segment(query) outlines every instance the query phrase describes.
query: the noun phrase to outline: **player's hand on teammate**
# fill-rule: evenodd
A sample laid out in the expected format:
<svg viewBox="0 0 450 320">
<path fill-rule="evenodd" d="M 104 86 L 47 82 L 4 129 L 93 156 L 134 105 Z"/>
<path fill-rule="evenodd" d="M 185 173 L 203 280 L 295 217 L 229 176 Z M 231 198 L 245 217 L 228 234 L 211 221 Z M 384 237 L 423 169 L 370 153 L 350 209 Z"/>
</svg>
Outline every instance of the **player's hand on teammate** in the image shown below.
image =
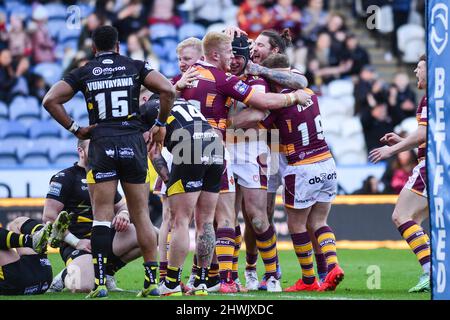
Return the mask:
<svg viewBox="0 0 450 320">
<path fill-rule="evenodd" d="M 226 28 L 223 32 L 229 37 L 232 39 L 236 36 L 239 37 L 242 35 L 248 36 L 248 34 L 243 30 L 235 26 L 228 26 L 230 27 L 226 27 Z"/>
<path fill-rule="evenodd" d="M 403 138 L 396 134 L 392 132 L 384 135 L 380 140 L 380 142 L 387 144 L 389 146 L 395 145 L 396 144 L 402 141 L 405 138 Z"/>
<path fill-rule="evenodd" d="M 91 243 L 90 239 L 80 239 L 78 243 L 75 248 L 75 249 L 80 250 L 86 251 L 90 253 L 91 251 Z"/>
<path fill-rule="evenodd" d="M 162 146 L 164 145 L 164 141 L 166 133 L 166 128 L 161 126 L 158 126 L 154 125 L 149 131 L 149 139 L 147 142 L 147 150 L 149 153 L 154 144 L 158 144 Z"/>
<path fill-rule="evenodd" d="M 371 150 L 369 154 L 369 161 L 373 162 L 371 163 L 376 163 L 383 160 L 390 158 L 393 155 L 391 147 L 387 146 L 385 146 Z"/>
<path fill-rule="evenodd" d="M 193 85 L 194 81 L 196 81 L 200 75 L 196 68 L 192 67 L 190 67 L 183 75 L 179 81 L 177 82 L 175 86 L 177 91 L 180 91 L 186 88 L 191 88 Z"/>
<path fill-rule="evenodd" d="M 300 90 L 296 90 L 295 93 L 297 97 L 298 104 L 303 105 L 304 105 L 311 99 L 311 95 L 307 93 L 307 92 L 302 89 L 298 89 Z"/>
<path fill-rule="evenodd" d="M 83 140 L 85 140 L 90 139 L 91 135 L 91 131 L 98 125 L 96 124 L 85 127 L 81 127 L 76 131 L 75 136 L 80 139 Z"/>
<path fill-rule="evenodd" d="M 127 230 L 130 223 L 130 219 L 127 213 L 119 212 L 113 219 L 112 224 L 114 228 L 117 232 L 123 232 Z"/>
</svg>

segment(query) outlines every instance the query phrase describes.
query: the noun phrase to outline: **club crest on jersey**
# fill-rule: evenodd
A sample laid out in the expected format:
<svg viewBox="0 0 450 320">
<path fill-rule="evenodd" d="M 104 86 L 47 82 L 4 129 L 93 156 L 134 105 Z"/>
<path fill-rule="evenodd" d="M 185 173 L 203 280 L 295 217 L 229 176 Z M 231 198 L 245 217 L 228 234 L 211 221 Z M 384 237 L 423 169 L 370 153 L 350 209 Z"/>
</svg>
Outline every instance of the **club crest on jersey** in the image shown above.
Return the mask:
<svg viewBox="0 0 450 320">
<path fill-rule="evenodd" d="M 150 63 L 149 62 L 145 62 L 144 68 L 148 70 L 151 70 L 152 69 Z"/>
<path fill-rule="evenodd" d="M 248 85 L 241 81 L 240 81 L 236 83 L 233 88 L 235 90 L 241 94 L 243 94 L 242 95 L 246 93 L 249 87 Z"/>
<path fill-rule="evenodd" d="M 104 64 L 113 64 L 114 63 L 113 60 L 109 59 L 105 59 L 101 62 Z"/>
<path fill-rule="evenodd" d="M 108 150 L 105 150 L 106 155 L 111 158 L 113 158 L 115 155 L 115 150 L 111 149 L 106 149 Z"/>
</svg>

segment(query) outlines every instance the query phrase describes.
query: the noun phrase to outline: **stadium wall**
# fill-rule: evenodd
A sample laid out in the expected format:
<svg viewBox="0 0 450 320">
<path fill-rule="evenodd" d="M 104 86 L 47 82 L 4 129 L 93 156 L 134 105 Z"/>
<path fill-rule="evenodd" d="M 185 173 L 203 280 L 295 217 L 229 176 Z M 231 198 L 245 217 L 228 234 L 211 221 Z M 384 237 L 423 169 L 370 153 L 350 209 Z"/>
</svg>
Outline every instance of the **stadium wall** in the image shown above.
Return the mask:
<svg viewBox="0 0 450 320">
<path fill-rule="evenodd" d="M 400 241 L 402 240 L 391 221 L 391 215 L 397 198 L 397 196 L 338 196 L 333 204 L 329 220 L 329 224 L 335 232 L 338 240 L 363 241 Z M 4 198 L 0 200 L 0 224 L 5 226 L 14 219 L 19 216 L 26 216 L 37 219 L 41 219 L 43 209 L 44 199 L 40 198 L 16 198 L 6 199 Z M 278 197 L 274 220 L 279 240 L 290 242 L 290 238 L 287 226 L 285 213 L 282 204 L 281 197 Z M 425 228 L 427 231 L 427 223 L 425 223 Z"/>
</svg>

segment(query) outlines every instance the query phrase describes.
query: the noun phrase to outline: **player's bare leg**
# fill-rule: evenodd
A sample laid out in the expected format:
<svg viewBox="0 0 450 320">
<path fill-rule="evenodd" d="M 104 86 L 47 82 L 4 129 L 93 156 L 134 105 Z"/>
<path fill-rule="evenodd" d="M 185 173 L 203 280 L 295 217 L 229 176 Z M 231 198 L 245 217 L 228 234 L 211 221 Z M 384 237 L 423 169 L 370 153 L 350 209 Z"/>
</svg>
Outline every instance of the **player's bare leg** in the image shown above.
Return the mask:
<svg viewBox="0 0 450 320">
<path fill-rule="evenodd" d="M 392 216 L 392 220 L 402 236 L 408 243 L 411 249 L 417 257 L 418 260 L 423 269 L 423 273 L 420 278 L 418 284 L 410 289 L 409 292 L 425 292 L 430 291 L 430 266 L 431 262 L 430 251 L 430 241 L 428 236 L 421 227 L 421 224 L 429 215 L 427 198 L 421 196 L 406 188 L 403 188 L 399 196 Z"/>
<path fill-rule="evenodd" d="M 115 180 L 98 183 L 89 183 L 89 189 L 94 219 L 92 227 L 91 245 L 92 249 L 92 260 L 94 265 L 95 281 L 93 288 L 93 291 L 86 297 L 90 298 L 107 296 L 106 281 L 106 265 L 111 248 L 111 234 L 111 223 L 114 216 L 114 197 L 117 189 L 118 181 Z"/>
<path fill-rule="evenodd" d="M 228 192 L 226 193 L 220 193 L 219 196 L 215 213 L 215 220 L 217 225 L 216 238 L 216 253 L 218 257 L 221 283 L 220 293 L 236 293 L 237 289 L 232 277 L 232 266 L 233 254 L 235 246 L 235 192 Z"/>
<path fill-rule="evenodd" d="M 136 229 L 137 240 L 143 256 L 144 260 L 145 275 L 144 288 L 139 295 L 146 296 L 150 295 L 154 296 L 159 295 L 157 287 L 157 279 L 156 275 L 158 266 L 157 261 L 157 233 L 149 217 L 148 200 L 148 192 L 149 188 L 148 184 L 140 184 L 122 183 L 126 199 L 131 221 L 134 225 Z"/>
<path fill-rule="evenodd" d="M 170 230 L 170 209 L 168 201 L 166 196 L 163 196 L 162 204 L 163 210 L 162 215 L 162 222 L 159 231 L 158 239 L 159 265 L 159 281 L 160 283 L 165 280 L 165 277 L 167 273 L 167 263 L 168 255 L 167 257 L 168 249 L 168 238 Z"/>
<path fill-rule="evenodd" d="M 311 212 L 311 207 L 303 209 L 297 209 L 286 207 L 288 222 L 288 227 L 291 237 L 296 255 L 302 271 L 302 277 L 293 285 L 284 290 L 288 292 L 305 291 L 316 291 L 319 289 L 319 285 L 315 276 L 313 261 L 313 249 L 309 234 L 306 227 L 309 216 Z"/>
</svg>

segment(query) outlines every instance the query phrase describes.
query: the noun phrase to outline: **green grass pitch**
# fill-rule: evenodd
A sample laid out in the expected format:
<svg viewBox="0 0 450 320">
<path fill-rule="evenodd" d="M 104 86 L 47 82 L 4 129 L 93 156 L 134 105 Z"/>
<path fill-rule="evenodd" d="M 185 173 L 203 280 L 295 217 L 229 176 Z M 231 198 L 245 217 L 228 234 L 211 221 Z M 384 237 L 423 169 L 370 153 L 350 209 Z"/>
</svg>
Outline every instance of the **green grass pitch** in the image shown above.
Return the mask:
<svg viewBox="0 0 450 320">
<path fill-rule="evenodd" d="M 310 300 L 331 299 L 336 300 L 359 299 L 375 299 L 380 300 L 387 299 L 404 300 L 409 299 L 430 300 L 430 293 L 408 294 L 408 289 L 417 283 L 421 270 L 414 255 L 408 250 L 377 249 L 373 250 L 343 250 L 338 251 L 340 263 L 345 272 L 345 278 L 335 292 L 269 293 L 264 291 L 234 294 L 232 295 L 212 294 L 206 297 L 194 297 L 190 296 L 174 297 L 148 298 L 152 299 L 179 299 L 248 300 Z M 109 299 L 125 300 L 134 299 L 140 299 L 135 297 L 137 291 L 141 288 L 143 281 L 142 259 L 134 261 L 118 272 L 116 276 L 119 286 L 129 292 L 117 293 L 109 293 Z M 282 287 L 284 288 L 294 283 L 300 275 L 300 269 L 294 251 L 280 251 L 280 258 L 282 270 Z M 85 294 L 72 294 L 68 292 L 48 293 L 37 296 L 28 296 L 0 297 L 1 300 L 9 299 L 40 300 L 63 300 L 84 299 Z M 58 254 L 50 254 L 49 257 L 52 263 L 55 274 L 62 269 L 63 264 Z M 374 271 L 380 270 L 380 289 L 369 289 L 367 283 L 373 284 Z M 183 281 L 186 282 L 190 271 L 192 256 L 189 255 L 183 272 Z M 240 281 L 245 282 L 243 271 L 245 263 L 245 252 L 241 251 L 240 260 Z M 258 272 L 260 277 L 264 270 L 260 258 L 258 264 Z"/>
</svg>

